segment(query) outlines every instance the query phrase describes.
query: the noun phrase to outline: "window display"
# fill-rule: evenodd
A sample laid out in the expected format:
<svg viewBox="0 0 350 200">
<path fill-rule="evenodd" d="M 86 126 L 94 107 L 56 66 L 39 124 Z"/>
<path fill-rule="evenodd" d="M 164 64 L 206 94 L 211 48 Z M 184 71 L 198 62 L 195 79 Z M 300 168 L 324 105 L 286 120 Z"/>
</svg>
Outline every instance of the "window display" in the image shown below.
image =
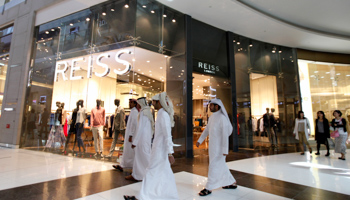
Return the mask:
<svg viewBox="0 0 350 200">
<path fill-rule="evenodd" d="M 309 119 L 311 127 L 311 134 L 315 135 L 315 126 L 314 122 L 317 117 L 317 112 L 322 110 L 325 114 L 325 116 L 329 121 L 334 118 L 332 114 L 334 110 L 339 110 L 342 112 L 345 119 L 349 120 L 350 116 L 350 101 L 349 97 L 350 93 L 350 65 L 346 64 L 340 64 L 319 62 L 303 60 L 298 59 L 298 61 L 302 101 L 302 105 L 305 116 Z"/>
<path fill-rule="evenodd" d="M 131 1 L 127 9 L 121 1 L 110 2 L 87 9 L 37 27 L 35 32 L 36 41 L 28 84 L 23 131 L 20 144 L 21 148 L 36 149 L 43 149 L 66 153 L 74 152 L 78 149 L 82 156 L 86 153 L 96 154 L 95 157 L 102 157 L 109 154 L 115 150 L 122 149 L 122 142 L 125 136 L 123 131 L 116 135 L 112 134 L 118 124 L 122 126 L 121 130 L 125 130 L 128 125 L 128 118 L 130 114 L 129 100 L 144 97 L 148 100 L 156 94 L 168 90 L 169 86 L 174 90 L 169 94 L 174 100 L 174 105 L 176 124 L 173 130 L 173 138 L 178 147 L 176 151 L 184 151 L 184 121 L 179 119 L 184 111 L 183 107 L 185 94 L 181 91 L 184 78 L 184 54 L 182 48 L 175 45 L 177 52 L 170 46 L 162 46 L 163 42 L 174 44 L 184 39 L 183 24 L 170 21 L 162 17 L 164 12 L 173 12 L 160 5 L 154 10 L 159 13 L 155 16 L 136 1 Z M 154 30 L 147 27 L 138 27 L 139 30 L 135 32 L 137 20 L 160 20 L 160 30 Z M 145 31 L 161 31 L 162 35 L 160 43 L 150 43 L 152 36 L 136 37 L 136 32 L 145 33 Z M 183 14 L 176 14 L 175 18 L 180 19 Z M 176 34 L 171 33 L 176 30 Z M 118 152 L 117 156 L 122 155 Z"/>
</svg>

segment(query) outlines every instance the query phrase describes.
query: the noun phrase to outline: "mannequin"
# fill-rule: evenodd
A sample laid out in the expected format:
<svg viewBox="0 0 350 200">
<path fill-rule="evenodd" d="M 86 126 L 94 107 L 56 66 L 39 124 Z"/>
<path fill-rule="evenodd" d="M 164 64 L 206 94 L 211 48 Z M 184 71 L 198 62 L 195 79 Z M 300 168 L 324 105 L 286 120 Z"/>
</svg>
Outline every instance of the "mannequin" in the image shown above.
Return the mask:
<svg viewBox="0 0 350 200">
<path fill-rule="evenodd" d="M 81 153 L 80 147 L 82 147 L 82 148 L 85 154 L 85 149 L 83 141 L 81 137 L 82 132 L 83 134 L 84 128 L 84 124 L 87 117 L 87 113 L 85 108 L 84 107 L 84 100 L 80 100 L 77 102 L 78 108 L 76 120 L 76 131 L 79 150 L 79 153 Z"/>
<path fill-rule="evenodd" d="M 112 156 L 115 149 L 116 143 L 118 139 L 118 135 L 121 134 L 122 134 L 123 138 L 125 137 L 125 114 L 124 110 L 120 105 L 120 101 L 119 99 L 115 99 L 115 104 L 117 107 L 115 113 L 114 119 L 112 127 L 112 131 L 114 132 L 114 136 L 113 140 L 108 157 L 110 157 Z"/>
<path fill-rule="evenodd" d="M 44 149 L 44 152 L 46 148 L 50 148 L 55 147 L 56 143 L 60 143 L 60 146 L 66 142 L 66 138 L 63 131 L 62 122 L 62 109 L 61 104 L 60 102 L 56 102 L 56 106 L 58 107 L 55 113 L 55 117 L 54 124 L 51 129 L 49 135 L 47 142 Z"/>
<path fill-rule="evenodd" d="M 271 112 L 269 117 L 269 121 L 271 134 L 271 138 L 272 146 L 276 147 L 275 148 L 276 151 L 277 149 L 277 143 L 276 126 L 276 120 L 274 115 L 275 109 L 273 108 L 271 108 Z"/>
<path fill-rule="evenodd" d="M 104 157 L 102 153 L 103 153 L 103 128 L 105 125 L 105 110 L 102 106 L 101 108 L 101 102 L 103 102 L 99 99 L 97 99 L 96 102 L 96 107 L 91 110 L 91 129 L 93 134 L 94 140 L 94 145 L 96 154 L 94 155 L 96 159 L 98 157 L 96 156 Z"/>
<path fill-rule="evenodd" d="M 62 123 L 62 111 L 61 102 L 56 102 L 57 109 L 55 113 L 55 125 L 63 124 Z"/>
<path fill-rule="evenodd" d="M 77 113 L 79 109 L 79 105 L 77 101 L 76 103 L 76 107 L 77 105 L 76 109 L 73 110 L 72 115 L 71 121 L 68 123 L 70 124 L 70 128 L 68 132 L 66 144 L 65 143 L 65 148 L 63 152 L 66 154 L 68 152 L 66 152 L 68 145 L 71 135 L 76 134 L 76 125 Z M 76 135 L 75 137 L 74 145 L 75 147 L 75 144 L 77 140 Z M 74 147 L 73 148 L 73 154 L 74 152 Z"/>
</svg>

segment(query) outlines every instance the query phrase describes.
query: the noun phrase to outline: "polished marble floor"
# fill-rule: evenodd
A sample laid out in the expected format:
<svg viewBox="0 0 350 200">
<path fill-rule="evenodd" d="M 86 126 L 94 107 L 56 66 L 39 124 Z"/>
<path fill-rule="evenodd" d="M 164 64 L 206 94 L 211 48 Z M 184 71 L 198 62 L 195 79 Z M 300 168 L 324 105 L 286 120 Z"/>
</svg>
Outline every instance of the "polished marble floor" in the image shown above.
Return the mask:
<svg viewBox="0 0 350 200">
<path fill-rule="evenodd" d="M 196 194 L 204 187 L 208 170 L 208 156 L 202 148 L 203 153 L 196 155 L 193 159 L 177 158 L 172 168 L 174 172 L 180 199 L 186 200 L 193 199 L 264 199 L 295 199 L 336 200 L 350 199 L 350 193 L 348 187 L 350 181 L 349 166 L 350 155 L 347 155 L 347 161 L 337 160 L 338 155 L 331 154 L 328 158 L 324 156 L 325 152 L 321 151 L 321 156 L 311 155 L 307 153 L 302 157 L 293 146 L 286 146 L 277 151 L 266 148 L 259 148 L 261 150 L 232 152 L 227 157 L 227 163 L 239 186 L 237 190 L 226 190 L 220 189 L 214 190 L 212 194 L 206 197 L 200 197 Z M 122 173 L 113 169 L 111 165 L 116 159 L 94 159 L 90 157 L 80 158 L 73 155 L 65 155 L 55 152 L 47 152 L 19 149 L 12 149 L 0 148 L 0 199 L 104 199 L 122 199 L 123 194 L 132 195 L 137 195 L 141 184 L 125 180 L 126 172 Z"/>
<path fill-rule="evenodd" d="M 280 200 L 289 199 L 284 197 L 267 193 L 241 186 L 234 190 L 229 190 L 219 189 L 213 190 L 212 194 L 205 197 L 199 197 L 197 193 L 204 188 L 207 178 L 205 177 L 186 172 L 179 172 L 175 174 L 175 179 L 180 200 L 197 200 L 201 199 L 216 200 L 222 199 L 239 200 L 252 200 L 259 199 Z M 78 200 L 124 200 L 123 195 L 137 195 L 141 186 L 140 182 L 118 188 L 81 198 Z"/>
<path fill-rule="evenodd" d="M 334 154 L 334 150 L 330 150 L 331 154 L 329 157 L 325 157 L 326 151 L 321 151 L 319 156 L 317 156 L 313 153 L 305 153 L 305 155 L 301 155 L 298 153 L 291 153 L 258 157 L 229 162 L 227 163 L 230 169 L 252 174 L 303 185 L 329 191 L 350 195 L 349 182 L 350 184 L 350 154 L 346 154 L 346 159 L 345 161 L 337 159 L 341 154 Z"/>
</svg>

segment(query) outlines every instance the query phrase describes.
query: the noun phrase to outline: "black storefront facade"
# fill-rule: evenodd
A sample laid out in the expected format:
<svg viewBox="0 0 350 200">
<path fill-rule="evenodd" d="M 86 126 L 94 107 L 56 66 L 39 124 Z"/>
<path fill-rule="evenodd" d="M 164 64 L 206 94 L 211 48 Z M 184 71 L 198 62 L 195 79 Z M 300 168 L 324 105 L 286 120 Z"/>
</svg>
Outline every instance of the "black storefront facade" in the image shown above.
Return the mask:
<svg viewBox="0 0 350 200">
<path fill-rule="evenodd" d="M 61 126 L 67 126 L 72 112 L 78 100 L 84 100 L 84 105 L 89 112 L 95 105 L 96 99 L 102 99 L 108 117 L 112 116 L 115 110 L 114 99 L 120 99 L 123 107 L 128 115 L 128 98 L 151 97 L 156 93 L 166 91 L 173 101 L 175 113 L 175 126 L 172 131 L 176 154 L 180 156 L 192 157 L 206 149 L 195 149 L 194 142 L 204 129 L 210 114 L 206 108 L 209 99 L 220 98 L 223 102 L 234 125 L 234 131 L 230 139 L 230 150 L 237 151 L 241 148 L 256 149 L 267 148 L 269 140 L 256 124 L 267 107 L 274 108 L 277 123 L 275 129 L 280 147 L 287 146 L 296 143 L 292 137 L 291 122 L 300 107 L 295 49 L 260 42 L 213 27 L 154 1 L 132 1 L 109 1 L 38 26 L 35 29 L 31 63 L 27 88 L 20 147 L 28 149 L 41 149 L 45 147 L 57 108 L 56 102 L 63 103 L 68 116 Z M 108 136 L 108 120 L 104 133 Z M 87 119 L 85 127 L 90 127 Z"/>
</svg>

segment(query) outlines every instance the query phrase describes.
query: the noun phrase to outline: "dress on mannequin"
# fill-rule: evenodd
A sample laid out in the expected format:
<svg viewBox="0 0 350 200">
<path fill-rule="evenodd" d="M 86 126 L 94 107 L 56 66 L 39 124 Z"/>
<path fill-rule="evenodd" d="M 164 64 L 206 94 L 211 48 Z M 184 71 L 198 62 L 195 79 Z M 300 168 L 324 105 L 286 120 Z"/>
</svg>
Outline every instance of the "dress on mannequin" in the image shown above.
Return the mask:
<svg viewBox="0 0 350 200">
<path fill-rule="evenodd" d="M 80 151 L 80 147 L 82 147 L 85 153 L 85 149 L 83 141 L 81 137 L 82 134 L 84 130 L 84 124 L 87 117 L 87 114 L 86 109 L 85 109 L 83 104 L 84 102 L 83 100 L 79 100 L 78 102 L 78 106 L 79 108 L 77 112 L 76 125 L 77 143 L 78 141 L 79 153 Z"/>
</svg>

